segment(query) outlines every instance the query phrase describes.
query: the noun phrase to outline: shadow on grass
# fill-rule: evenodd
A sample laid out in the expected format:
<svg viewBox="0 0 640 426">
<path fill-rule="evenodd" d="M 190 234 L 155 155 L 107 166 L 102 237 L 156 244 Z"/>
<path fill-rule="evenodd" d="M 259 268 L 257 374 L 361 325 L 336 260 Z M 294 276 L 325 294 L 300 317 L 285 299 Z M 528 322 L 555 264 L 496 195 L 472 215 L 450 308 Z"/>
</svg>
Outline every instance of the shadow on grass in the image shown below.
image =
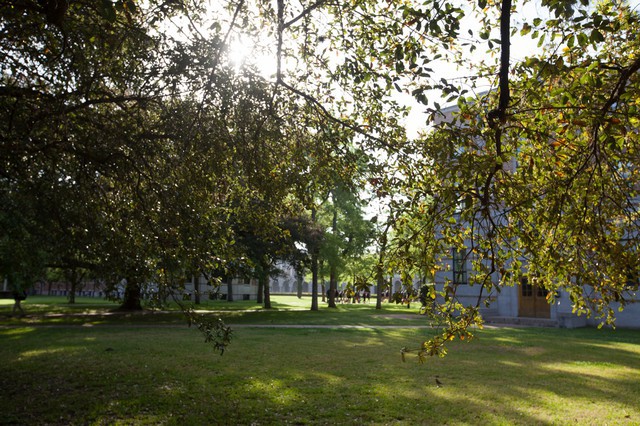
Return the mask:
<svg viewBox="0 0 640 426">
<path fill-rule="evenodd" d="M 477 424 L 640 423 L 636 397 L 640 390 L 640 332 L 627 331 L 507 329 L 481 331 L 472 343 L 454 342 L 446 359 L 431 359 L 424 365 L 400 362 L 399 347 L 413 345 L 428 336 L 421 332 L 406 330 L 325 330 L 319 329 L 237 330 L 232 345 L 223 357 L 216 356 L 190 331 L 174 329 L 91 330 L 33 329 L 0 331 L 0 354 L 4 365 L 0 383 L 3 393 L 0 403 L 5 422 L 21 424 L 108 424 L 120 421 L 127 423 L 210 424 Z M 435 376 L 444 384 L 436 387 Z"/>
<path fill-rule="evenodd" d="M 382 310 L 376 310 L 374 302 L 367 304 L 339 304 L 335 310 L 320 302 L 319 311 L 309 311 L 310 298 L 299 299 L 294 296 L 275 296 L 272 301 L 273 309 L 264 309 L 254 301 L 227 302 L 223 301 L 205 301 L 200 305 L 190 305 L 203 314 L 219 315 L 229 323 L 243 324 L 284 325 L 300 324 L 313 325 L 399 325 L 412 323 L 425 324 L 425 319 L 417 314 L 417 307 L 408 310 L 405 306 L 385 303 Z M 0 304 L 0 325 L 40 324 L 53 325 L 81 325 L 87 323 L 96 325 L 110 323 L 143 323 L 173 324 L 184 323 L 184 318 L 177 306 L 169 306 L 168 310 L 159 311 L 153 310 L 146 310 L 142 312 L 114 312 L 119 304 L 109 301 L 90 298 L 79 298 L 77 304 L 67 304 L 65 297 L 46 297 L 41 296 L 31 298 L 25 303 L 26 317 L 22 319 L 11 318 L 11 304 Z"/>
</svg>

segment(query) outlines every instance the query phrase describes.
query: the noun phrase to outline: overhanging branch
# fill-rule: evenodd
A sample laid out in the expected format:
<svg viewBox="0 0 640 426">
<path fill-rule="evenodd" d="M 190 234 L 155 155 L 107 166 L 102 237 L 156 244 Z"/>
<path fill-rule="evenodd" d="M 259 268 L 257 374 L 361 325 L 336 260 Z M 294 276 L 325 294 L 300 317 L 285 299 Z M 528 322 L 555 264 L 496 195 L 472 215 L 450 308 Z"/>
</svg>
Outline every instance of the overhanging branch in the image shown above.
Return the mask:
<svg viewBox="0 0 640 426">
<path fill-rule="evenodd" d="M 317 8 L 321 6 L 328 1 L 326 0 L 319 0 L 314 3 L 306 8 L 297 16 L 289 21 L 285 23 L 283 23 L 283 29 L 287 29 L 288 28 Z"/>
</svg>

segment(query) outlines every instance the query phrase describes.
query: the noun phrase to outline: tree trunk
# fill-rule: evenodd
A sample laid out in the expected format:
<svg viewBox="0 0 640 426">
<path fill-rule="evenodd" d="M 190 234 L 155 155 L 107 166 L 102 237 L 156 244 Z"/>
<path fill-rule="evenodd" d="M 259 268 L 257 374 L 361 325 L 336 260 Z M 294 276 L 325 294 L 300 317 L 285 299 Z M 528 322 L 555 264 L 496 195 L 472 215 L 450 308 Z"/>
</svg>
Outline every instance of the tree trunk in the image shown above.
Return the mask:
<svg viewBox="0 0 640 426">
<path fill-rule="evenodd" d="M 260 280 L 263 281 L 264 297 L 264 308 L 266 309 L 270 309 L 272 308 L 270 298 L 270 290 L 269 277 L 270 276 L 266 275 Z"/>
<path fill-rule="evenodd" d="M 197 270 L 194 274 L 194 302 L 197 306 L 201 303 L 200 296 L 200 274 Z"/>
<path fill-rule="evenodd" d="M 85 274 L 84 272 L 79 274 L 76 268 L 74 268 L 65 270 L 65 275 L 70 284 L 70 288 L 69 292 L 67 296 L 68 302 L 70 304 L 75 304 L 76 295 L 79 288 L 80 288 L 80 284 L 84 278 Z"/>
<path fill-rule="evenodd" d="M 264 300 L 264 295 L 265 289 L 264 280 L 261 278 L 259 278 L 258 281 L 257 300 L 257 304 L 263 304 Z"/>
<path fill-rule="evenodd" d="M 67 278 L 69 281 L 70 285 L 70 289 L 67 296 L 68 302 L 70 304 L 75 304 L 75 297 L 77 289 L 78 280 L 77 277 L 77 273 L 75 269 L 70 269 L 72 270 L 67 270 Z"/>
<path fill-rule="evenodd" d="M 382 266 L 379 264 L 376 269 L 377 269 L 376 273 L 377 279 L 377 294 L 376 309 L 382 309 L 382 289 L 385 283 L 384 281 L 383 270 Z"/>
<path fill-rule="evenodd" d="M 383 262 L 385 257 L 387 244 L 387 235 L 389 230 L 391 226 L 391 222 L 387 220 L 387 224 L 381 236 L 381 242 L 379 256 L 377 266 L 376 264 L 377 294 L 376 309 L 382 309 L 382 289 L 384 285 L 384 264 Z"/>
<path fill-rule="evenodd" d="M 296 279 L 297 291 L 297 295 L 298 299 L 301 299 L 302 298 L 302 294 L 303 278 L 301 274 L 297 274 Z"/>
<path fill-rule="evenodd" d="M 318 261 L 317 254 L 313 254 L 311 263 L 312 279 L 312 296 L 311 311 L 318 311 Z"/>
<path fill-rule="evenodd" d="M 226 277 L 227 281 L 227 301 L 229 302 L 233 302 L 233 285 L 232 287 L 233 278 L 229 277 Z"/>
<path fill-rule="evenodd" d="M 121 310 L 126 310 L 131 311 L 138 310 L 142 310 L 141 299 L 141 288 L 139 283 L 130 278 L 126 278 L 127 285 L 126 283 L 123 299 L 122 305 L 120 307 Z"/>
<path fill-rule="evenodd" d="M 318 311 L 318 287 L 319 249 L 318 242 L 314 242 L 314 243 L 310 251 L 311 253 L 311 261 L 312 283 L 312 296 L 311 311 Z M 311 212 L 312 223 L 315 225 L 316 223 L 316 210 L 314 206 Z"/>
<path fill-rule="evenodd" d="M 331 308 L 337 308 L 335 301 L 336 300 L 337 286 L 337 272 L 335 266 L 332 265 L 330 271 L 329 294 L 328 292 L 329 299 L 328 306 Z"/>
<path fill-rule="evenodd" d="M 337 288 L 337 268 L 335 263 L 338 259 L 334 259 L 331 261 L 330 259 L 330 270 L 328 302 L 328 306 L 331 308 L 337 308 L 335 301 L 335 296 Z M 333 206 L 332 229 L 332 233 L 336 236 L 338 231 L 337 226 L 337 211 L 335 193 L 333 199 Z"/>
</svg>

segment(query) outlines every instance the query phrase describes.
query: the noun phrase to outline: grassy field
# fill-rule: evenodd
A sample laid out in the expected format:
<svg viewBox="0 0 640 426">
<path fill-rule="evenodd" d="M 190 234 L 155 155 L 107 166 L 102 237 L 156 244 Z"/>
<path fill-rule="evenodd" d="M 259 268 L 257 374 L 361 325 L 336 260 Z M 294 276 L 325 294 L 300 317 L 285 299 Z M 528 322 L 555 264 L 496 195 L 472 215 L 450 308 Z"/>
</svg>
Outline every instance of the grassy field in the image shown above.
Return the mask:
<svg viewBox="0 0 640 426">
<path fill-rule="evenodd" d="M 212 313 L 222 316 L 228 323 L 241 324 L 318 325 L 329 324 L 360 325 L 358 324 L 377 325 L 424 324 L 424 318 L 418 315 L 418 304 L 412 304 L 410 309 L 402 305 L 384 303 L 382 311 L 375 310 L 375 300 L 367 304 L 340 304 L 337 309 L 329 309 L 326 303 L 319 302 L 320 311 L 310 312 L 311 298 L 306 296 L 300 299 L 294 296 L 272 296 L 272 310 L 264 310 L 254 301 L 236 301 L 231 303 L 224 301 L 205 301 L 194 308 L 205 313 Z M 141 322 L 185 324 L 184 318 L 177 305 L 172 304 L 161 311 L 148 310 L 142 314 L 114 312 L 118 307 L 117 303 L 95 298 L 77 298 L 75 304 L 67 304 L 65 297 L 51 297 L 37 296 L 28 298 L 23 304 L 28 317 L 20 319 L 9 318 L 13 305 L 13 300 L 0 300 L 0 318 L 22 324 L 89 324 L 96 325 L 116 322 L 137 324 Z"/>
<path fill-rule="evenodd" d="M 0 319 L 0 356 L 2 360 L 0 418 L 1 424 L 171 424 L 190 425 L 213 424 L 379 424 L 434 425 L 537 424 L 640 424 L 640 330 L 490 328 L 477 332 L 477 338 L 470 342 L 453 342 L 448 356 L 419 365 L 413 357 L 402 363 L 399 348 L 415 346 L 435 331 L 430 329 L 378 327 L 425 324 L 423 318 L 406 319 L 407 308 L 387 305 L 383 313 L 370 306 L 343 306 L 336 310 L 306 311 L 308 300 L 277 298 L 277 312 L 250 312 L 256 305 L 242 301 L 224 306 L 230 322 L 245 325 L 235 329 L 232 344 L 223 356 L 215 354 L 194 329 L 187 328 L 175 314 L 158 314 L 123 317 L 105 315 L 116 306 L 81 300 L 77 307 L 63 307 L 58 300 L 30 298 L 25 306 L 32 316 L 21 320 L 6 318 Z M 82 321 L 54 322 L 42 316 L 48 305 L 59 313 L 79 313 Z M 330 328 L 257 328 L 249 325 L 322 324 Z M 340 324 L 369 325 L 373 327 L 341 329 Z M 0 305 L 0 314 L 10 312 L 10 304 Z M 220 312 L 219 303 L 206 308 Z M 436 375 L 443 385 L 436 386 Z"/>
</svg>

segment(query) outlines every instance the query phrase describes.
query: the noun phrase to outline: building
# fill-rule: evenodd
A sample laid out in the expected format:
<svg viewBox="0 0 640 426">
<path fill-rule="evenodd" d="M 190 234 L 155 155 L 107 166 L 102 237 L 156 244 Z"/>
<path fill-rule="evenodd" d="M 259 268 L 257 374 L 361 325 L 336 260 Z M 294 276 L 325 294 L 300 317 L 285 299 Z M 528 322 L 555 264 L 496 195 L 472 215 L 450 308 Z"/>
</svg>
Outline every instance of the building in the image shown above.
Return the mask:
<svg viewBox="0 0 640 426">
<path fill-rule="evenodd" d="M 235 277 L 224 281 L 218 286 L 214 286 L 207 282 L 205 277 L 201 275 L 198 285 L 198 290 L 201 296 L 201 300 L 257 300 L 258 288 L 258 280 L 254 278 Z M 196 289 L 194 281 L 194 277 L 190 277 L 186 282 L 185 280 L 183 300 L 193 300 Z"/>
<path fill-rule="evenodd" d="M 514 287 L 502 287 L 500 292 L 493 292 L 489 294 L 482 294 L 481 285 L 472 285 L 473 262 L 479 260 L 470 248 L 474 245 L 467 238 L 461 247 L 451 247 L 449 254 L 444 256 L 433 279 L 437 289 L 442 290 L 447 286 L 455 287 L 456 298 L 465 306 L 475 306 L 479 300 L 490 302 L 487 308 L 484 303 L 480 303 L 480 312 L 485 320 L 490 321 L 515 323 L 522 322 L 532 323 L 534 318 L 540 324 L 571 328 L 598 324 L 599 320 L 574 314 L 572 303 L 568 292 L 560 290 L 550 298 L 546 289 L 537 286 L 534 281 L 524 275 Z M 629 300 L 622 312 L 618 311 L 619 303 L 614 303 L 610 306 L 616 311 L 616 327 L 640 327 L 640 305 L 637 298 L 638 285 L 632 285 L 626 295 Z M 437 123 L 447 122 L 452 120 L 458 107 L 451 107 L 444 110 Z M 508 171 L 515 171 L 518 166 L 514 161 L 504 164 L 503 168 Z M 499 272 L 494 272 L 488 277 L 496 285 L 500 280 Z M 458 222 L 462 226 L 468 228 L 470 223 Z M 525 259 L 518 259 L 522 264 L 526 266 Z"/>
</svg>

